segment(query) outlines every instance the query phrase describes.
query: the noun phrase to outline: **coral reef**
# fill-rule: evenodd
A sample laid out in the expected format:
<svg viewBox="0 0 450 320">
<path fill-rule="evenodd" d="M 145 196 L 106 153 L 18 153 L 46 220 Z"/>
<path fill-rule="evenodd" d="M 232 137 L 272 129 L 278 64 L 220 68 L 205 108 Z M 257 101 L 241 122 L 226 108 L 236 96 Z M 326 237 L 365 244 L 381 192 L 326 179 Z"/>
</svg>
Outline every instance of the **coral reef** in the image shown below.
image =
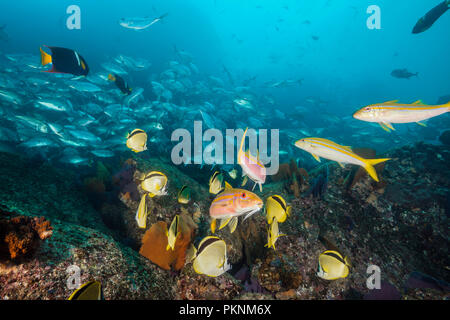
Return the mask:
<svg viewBox="0 0 450 320">
<path fill-rule="evenodd" d="M 267 221 L 261 211 L 245 221 L 241 218 L 233 235 L 225 228 L 215 233 L 227 243 L 227 255 L 233 269 L 216 278 L 196 274 L 190 263 L 185 263 L 186 248 L 192 243 L 198 245 L 199 240 L 210 234 L 208 209 L 212 199 L 205 184 L 191 178 L 172 164 L 154 158 L 127 160 L 122 169 L 113 179 L 122 200 L 104 202 L 98 211 L 94 210 L 70 172 L 62 172 L 42 164 L 23 173 L 15 173 L 25 164 L 20 157 L 1 154 L 0 178 L 5 182 L 0 188 L 1 222 L 9 221 L 20 216 L 28 221 L 35 219 L 33 213 L 37 212 L 44 217 L 32 230 L 45 230 L 49 219 L 53 228 L 51 237 L 41 242 L 27 259 L 15 262 L 0 261 L 0 299 L 65 299 L 72 293 L 66 286 L 68 266 L 76 265 L 82 269 L 81 281 L 96 280 L 101 281 L 106 299 L 401 299 L 448 299 L 448 285 L 450 277 L 448 269 L 448 231 L 450 183 L 450 148 L 419 143 L 388 152 L 383 157 L 393 158 L 377 169 L 382 179 L 377 183 L 358 167 L 349 165 L 343 168 L 329 162 L 328 187 L 321 197 L 308 197 L 292 191 L 292 177 L 307 189 L 306 181 L 315 181 L 323 171 L 319 168 L 310 171 L 308 179 L 296 166 L 282 169 L 287 174 L 280 180 L 265 184 L 260 197 L 264 199 L 273 194 L 281 194 L 292 206 L 292 214 L 279 227 L 284 236 L 277 239 L 276 250 L 263 247 L 267 240 Z M 155 197 L 148 200 L 147 231 L 137 227 L 135 216 L 142 191 L 137 176 L 151 170 L 163 171 L 169 179 L 167 196 Z M 349 258 L 351 265 L 348 277 L 332 281 L 323 280 L 316 275 L 319 254 L 328 248 L 318 239 L 319 235 L 327 239 Z M 183 216 L 183 230 L 176 243 L 176 251 L 166 250 L 167 240 L 165 231 L 176 214 Z M 373 292 L 366 287 L 368 265 L 378 265 L 382 273 L 382 289 Z M 181 185 L 190 185 L 193 199 L 190 205 L 179 205 L 176 196 Z"/>
<path fill-rule="evenodd" d="M 196 274 L 190 264 L 187 267 L 183 269 L 177 278 L 176 289 L 176 299 L 201 300 L 207 299 L 212 300 L 217 300 L 232 299 L 238 297 L 242 289 L 242 287 L 237 280 L 233 278 L 230 274 L 226 273 L 219 277 L 210 277 Z"/>
<path fill-rule="evenodd" d="M 22 258 L 31 256 L 36 251 L 40 245 L 41 241 L 51 237 L 53 228 L 50 226 L 50 222 L 41 217 L 40 218 L 36 217 L 33 218 L 25 216 L 19 216 L 8 219 L 0 219 L 0 258 L 7 259 L 18 260 Z"/>
<path fill-rule="evenodd" d="M 291 159 L 289 164 L 287 163 L 280 164 L 279 169 L 277 173 L 271 177 L 274 182 L 284 181 L 284 188 L 288 193 L 293 194 L 297 198 L 299 198 L 302 192 L 308 189 L 308 182 L 309 176 L 306 170 L 302 168 L 298 168 L 297 164 L 295 160 Z"/>
<path fill-rule="evenodd" d="M 81 269 L 80 278 L 81 284 L 91 280 L 96 280 L 101 282 L 105 299 L 173 299 L 175 295 L 174 286 L 175 282 L 167 273 L 131 249 L 123 246 L 112 238 L 96 230 L 54 219 L 52 221 L 53 233 L 52 237 L 43 242 L 32 259 L 20 264 L 11 264 L 0 262 L 0 299 L 28 299 L 59 300 L 68 298 L 73 291 L 67 287 L 67 281 L 70 275 L 68 268 L 74 265 Z"/>
</svg>

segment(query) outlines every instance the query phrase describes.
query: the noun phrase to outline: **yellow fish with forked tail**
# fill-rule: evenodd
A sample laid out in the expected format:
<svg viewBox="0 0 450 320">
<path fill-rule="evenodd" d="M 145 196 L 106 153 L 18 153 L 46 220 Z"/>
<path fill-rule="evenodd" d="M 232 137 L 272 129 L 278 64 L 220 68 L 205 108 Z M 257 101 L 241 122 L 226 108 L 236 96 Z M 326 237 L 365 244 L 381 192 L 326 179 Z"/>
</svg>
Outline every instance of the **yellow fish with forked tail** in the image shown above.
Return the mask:
<svg viewBox="0 0 450 320">
<path fill-rule="evenodd" d="M 440 105 L 426 105 L 420 100 L 417 101 L 411 104 L 404 104 L 398 103 L 398 100 L 395 100 L 367 106 L 359 110 L 353 114 L 354 118 L 362 121 L 379 123 L 382 128 L 386 131 L 395 130 L 391 123 L 411 123 L 415 122 L 422 126 L 426 126 L 422 121 L 438 116 L 445 113 L 450 112 L 450 102 Z"/>
<path fill-rule="evenodd" d="M 350 147 L 337 144 L 329 140 L 320 138 L 304 138 L 295 142 L 295 146 L 312 154 L 315 159 L 320 162 L 320 157 L 338 162 L 342 166 L 346 163 L 358 165 L 363 167 L 375 181 L 379 181 L 374 165 L 391 159 L 390 158 L 378 159 L 365 159 L 354 153 Z"/>
</svg>

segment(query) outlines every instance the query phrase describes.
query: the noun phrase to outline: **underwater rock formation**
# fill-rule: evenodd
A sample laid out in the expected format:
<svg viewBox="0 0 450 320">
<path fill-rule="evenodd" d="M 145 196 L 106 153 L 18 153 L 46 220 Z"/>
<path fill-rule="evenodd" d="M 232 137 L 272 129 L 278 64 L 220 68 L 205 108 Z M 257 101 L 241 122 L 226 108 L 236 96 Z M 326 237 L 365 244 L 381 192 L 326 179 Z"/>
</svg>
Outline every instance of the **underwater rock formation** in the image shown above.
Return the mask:
<svg viewBox="0 0 450 320">
<path fill-rule="evenodd" d="M 302 192 L 308 188 L 308 182 L 309 176 L 307 171 L 302 168 L 298 168 L 297 164 L 295 160 L 291 159 L 290 164 L 286 163 L 280 164 L 279 169 L 277 173 L 271 177 L 273 182 L 283 181 L 285 190 L 289 193 L 294 195 L 297 198 L 299 198 Z"/>
<path fill-rule="evenodd" d="M 19 216 L 8 219 L 0 219 L 0 259 L 7 259 L 18 260 L 25 257 L 30 257 L 37 250 L 40 245 L 41 241 L 51 237 L 53 228 L 50 226 L 50 222 L 41 217 L 40 218 L 36 217 L 33 218 L 25 216 Z"/>
<path fill-rule="evenodd" d="M 0 175 L 2 183 L 0 185 L 0 204 L 4 210 L 16 213 L 22 215 L 33 216 L 38 214 L 53 222 L 56 219 L 97 229 L 108 234 L 108 230 L 101 221 L 100 215 L 94 209 L 81 189 L 74 172 L 67 170 L 57 169 L 49 165 L 44 164 L 37 168 L 31 167 L 28 164 L 27 159 L 21 156 L 0 152 Z"/>
<path fill-rule="evenodd" d="M 193 270 L 192 266 L 190 264 L 185 268 L 183 269 L 177 279 L 176 288 L 176 299 L 191 300 L 202 300 L 206 299 L 213 300 L 225 300 L 237 298 L 242 291 L 242 287 L 237 280 L 233 278 L 230 274 L 226 273 L 218 277 L 210 277 L 203 275 L 196 274 Z"/>
<path fill-rule="evenodd" d="M 43 242 L 33 257 L 25 262 L 13 265 L 0 261 L 0 298 L 5 299 L 55 299 L 59 300 L 68 298 L 73 291 L 67 287 L 67 281 L 71 275 L 69 266 L 78 266 L 80 270 L 80 282 L 84 283 L 91 280 L 96 280 L 101 282 L 105 299 L 173 299 L 175 295 L 174 286 L 174 280 L 164 271 L 131 249 L 123 246 L 111 237 L 97 230 L 61 221 L 52 219 L 53 233 L 52 237 Z"/>
<path fill-rule="evenodd" d="M 157 159 L 136 162 L 132 180 L 135 185 L 134 174 L 154 170 L 164 171 L 169 179 L 169 195 L 148 199 L 148 230 L 139 229 L 134 218 L 139 201 L 131 199 L 123 205 L 118 199 L 118 204 L 108 202 L 99 212 L 93 210 L 70 180 L 70 174 L 45 167 L 27 172 L 27 180 L 0 168 L 0 177 L 9 184 L 1 187 L 13 190 L 10 197 L 0 194 L 0 207 L 31 218 L 38 207 L 47 208 L 39 213 L 52 222 L 53 235 L 39 246 L 33 255 L 19 265 L 0 262 L 0 297 L 12 299 L 66 299 L 72 291 L 66 288 L 67 268 L 74 264 L 82 268 L 81 281 L 98 280 L 103 284 L 105 299 L 353 299 L 374 298 L 376 293 L 395 298 L 397 290 L 402 299 L 447 299 L 449 294 L 441 289 L 449 282 L 448 271 L 443 268 L 448 262 L 448 208 L 450 189 L 450 151 L 449 147 L 417 144 L 390 151 L 386 156 L 394 159 L 385 164 L 380 184 L 363 174 L 350 190 L 344 180 L 358 167 L 329 164 L 328 188 L 324 197 L 288 197 L 282 181 L 265 184 L 261 198 L 265 200 L 271 194 L 281 194 L 292 207 L 292 214 L 279 227 L 284 236 L 277 240 L 276 251 L 263 247 L 267 240 L 267 220 L 261 211 L 243 222 L 241 217 L 235 233 L 231 234 L 227 227 L 215 233 L 226 242 L 229 262 L 238 269 L 245 263 L 249 269 L 240 273 L 230 271 L 216 278 L 196 274 L 191 264 L 184 261 L 185 249 L 167 252 L 165 230 L 175 214 L 186 215 L 189 227 L 179 244 L 198 244 L 199 240 L 210 234 L 208 209 L 212 199 L 205 186 L 190 178 L 176 168 Z M 320 233 L 350 258 L 350 273 L 346 278 L 330 281 L 319 278 L 316 274 L 319 255 L 328 248 L 318 239 Z M 134 243 L 148 242 L 155 224 L 158 228 L 156 238 L 161 242 L 157 251 L 165 259 L 157 258 L 162 267 L 128 247 L 111 237 L 117 230 Z M 382 279 L 396 290 L 373 292 L 366 288 L 367 267 L 373 264 L 379 266 L 382 271 Z M 176 198 L 177 191 L 185 184 L 192 188 L 193 205 L 179 205 Z M 3 157 L 6 168 L 13 168 L 21 159 Z M 310 178 L 316 178 L 320 171 L 310 170 Z M 24 196 L 14 183 L 23 184 Z M 178 272 L 167 270 L 171 267 Z"/>
<path fill-rule="evenodd" d="M 447 130 L 445 131 L 440 135 L 439 140 L 445 145 L 450 146 L 450 130 Z"/>
</svg>

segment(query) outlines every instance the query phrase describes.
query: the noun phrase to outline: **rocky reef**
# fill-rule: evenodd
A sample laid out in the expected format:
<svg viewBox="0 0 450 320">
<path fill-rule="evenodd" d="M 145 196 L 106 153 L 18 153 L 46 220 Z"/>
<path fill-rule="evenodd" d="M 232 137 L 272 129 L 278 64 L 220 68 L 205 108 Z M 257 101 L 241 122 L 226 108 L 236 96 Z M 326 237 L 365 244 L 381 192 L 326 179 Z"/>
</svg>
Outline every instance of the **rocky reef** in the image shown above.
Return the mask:
<svg viewBox="0 0 450 320">
<path fill-rule="evenodd" d="M 264 247 L 267 241 L 267 222 L 263 211 L 240 223 L 232 235 L 227 227 L 215 233 L 227 243 L 227 255 L 233 269 L 216 278 L 196 274 L 187 258 L 188 246 L 211 234 L 208 210 L 213 197 L 208 191 L 207 180 L 213 171 L 203 170 L 195 174 L 157 158 L 142 159 L 138 154 L 121 163 L 117 170 L 109 175 L 97 174 L 105 171 L 101 166 L 96 175 L 79 183 L 72 173 L 46 166 L 30 167 L 26 160 L 15 155 L 0 153 L 0 159 L 4 165 L 0 170 L 2 180 L 0 198 L 0 239 L 4 234 L 5 226 L 15 222 L 27 229 L 34 242 L 26 258 L 15 259 L 10 251 L 3 249 L 0 261 L 0 299 L 67 299 L 73 290 L 67 289 L 68 267 L 74 265 L 81 268 L 81 283 L 95 279 L 102 283 L 105 299 L 448 299 L 450 275 L 448 264 L 448 224 L 450 205 L 450 147 L 418 144 L 390 151 L 382 156 L 393 158 L 377 169 L 381 181 L 377 183 L 357 167 L 328 163 L 325 182 L 320 184 L 320 192 L 317 196 L 307 191 L 316 185 L 325 171 L 320 169 L 306 173 L 292 162 L 283 166 L 282 172 L 263 187 L 262 199 L 278 193 L 292 206 L 292 215 L 278 227 L 284 235 L 277 240 L 275 250 Z M 168 195 L 148 199 L 147 229 L 137 227 L 135 216 L 142 193 L 138 176 L 153 170 L 164 172 L 169 179 Z M 330 281 L 319 278 L 316 274 L 319 254 L 327 249 L 319 236 L 334 244 L 351 262 L 348 277 Z M 177 213 L 182 219 L 182 234 L 175 250 L 167 255 L 165 231 Z M 381 290 L 367 289 L 367 267 L 377 265 L 381 271 Z M 184 185 L 190 186 L 192 198 L 189 204 L 178 204 L 177 192 Z M 87 197 L 90 192 L 100 195 L 94 203 Z M 47 230 L 45 241 L 38 233 Z M 239 184 L 227 178 L 231 184 Z"/>
</svg>

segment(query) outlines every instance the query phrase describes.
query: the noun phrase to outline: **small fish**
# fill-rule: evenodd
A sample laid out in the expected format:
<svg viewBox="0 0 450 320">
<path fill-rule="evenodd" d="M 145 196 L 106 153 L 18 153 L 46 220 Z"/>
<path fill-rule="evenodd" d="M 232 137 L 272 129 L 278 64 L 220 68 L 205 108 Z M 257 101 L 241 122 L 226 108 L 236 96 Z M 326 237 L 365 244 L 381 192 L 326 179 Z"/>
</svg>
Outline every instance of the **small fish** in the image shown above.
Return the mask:
<svg viewBox="0 0 450 320">
<path fill-rule="evenodd" d="M 418 72 L 414 73 L 409 72 L 407 69 L 396 69 L 391 72 L 391 76 L 396 78 L 403 79 L 408 79 L 412 77 L 413 76 L 418 76 Z"/>
<path fill-rule="evenodd" d="M 80 54 L 73 50 L 65 48 L 45 46 L 51 51 L 51 54 L 46 53 L 42 48 L 40 48 L 41 56 L 41 62 L 42 66 L 52 64 L 52 69 L 44 72 L 53 73 L 65 73 L 72 74 L 76 76 L 87 76 L 89 72 L 89 68 L 84 58 Z"/>
<path fill-rule="evenodd" d="M 218 194 L 211 204 L 209 212 L 212 219 L 211 226 L 211 230 L 214 234 L 216 227 L 216 219 L 219 219 L 221 222 L 219 230 L 229 224 L 230 232 L 233 233 L 236 228 L 238 221 L 238 216 L 245 215 L 244 220 L 260 210 L 262 208 L 263 204 L 262 200 L 255 194 L 249 191 L 242 189 L 232 188 L 227 182 L 225 189 L 222 193 Z"/>
<path fill-rule="evenodd" d="M 143 18 L 122 18 L 119 22 L 120 25 L 125 28 L 137 30 L 143 30 L 160 21 L 165 18 L 168 14 L 169 13 L 166 13 L 156 18 L 151 19 L 147 17 Z"/>
<path fill-rule="evenodd" d="M 231 269 L 231 265 L 227 262 L 227 254 L 226 243 L 221 239 L 217 237 L 211 236 L 207 236 L 199 242 L 198 250 L 195 250 L 195 255 L 193 259 L 193 267 L 195 272 L 199 274 L 204 274 L 211 277 L 216 277 L 221 275 Z"/>
<path fill-rule="evenodd" d="M 223 180 L 224 178 L 222 173 L 218 171 L 215 171 L 211 177 L 209 181 L 209 192 L 213 194 L 218 194 L 222 189 L 223 191 Z"/>
<path fill-rule="evenodd" d="M 411 104 L 406 104 L 398 103 L 398 100 L 394 100 L 382 103 L 369 105 L 359 110 L 353 114 L 354 118 L 362 121 L 379 123 L 384 130 L 388 132 L 395 130 L 391 123 L 411 123 L 415 122 L 424 127 L 426 125 L 420 122 L 440 115 L 445 113 L 450 112 L 450 102 L 440 105 L 426 105 L 420 99 Z"/>
<path fill-rule="evenodd" d="M 173 251 L 175 247 L 176 238 L 180 232 L 179 227 L 179 219 L 180 219 L 179 215 L 176 215 L 173 220 L 169 228 L 170 229 L 166 231 L 166 234 L 168 238 L 168 244 L 166 248 L 166 250 L 172 249 Z"/>
<path fill-rule="evenodd" d="M 275 251 L 275 244 L 278 238 L 282 236 L 287 236 L 284 234 L 280 234 L 279 231 L 279 226 L 276 218 L 274 216 L 268 228 L 268 243 L 264 246 L 270 248 L 272 247 Z"/>
<path fill-rule="evenodd" d="M 247 127 L 242 138 L 238 155 L 238 162 L 241 167 L 243 172 L 243 176 L 246 175 L 251 180 L 255 183 L 252 189 L 252 192 L 254 188 L 258 183 L 261 193 L 262 191 L 262 185 L 265 181 L 266 177 L 266 169 L 262 163 L 256 158 L 250 154 L 250 151 L 244 152 L 243 147 L 245 140 L 246 133 L 248 128 Z"/>
<path fill-rule="evenodd" d="M 347 277 L 349 273 L 349 261 L 347 257 L 344 258 L 342 254 L 337 251 L 333 250 L 327 250 L 319 255 L 318 269 L 316 274 L 321 278 L 327 280 L 334 280 Z"/>
<path fill-rule="evenodd" d="M 277 195 L 274 195 L 267 198 L 265 207 L 266 209 L 266 214 L 267 220 L 269 224 L 274 220 L 281 223 L 285 221 L 287 216 L 290 216 L 292 210 L 291 206 L 287 206 L 285 201 L 281 196 Z"/>
<path fill-rule="evenodd" d="M 232 170 L 228 172 L 229 176 L 233 179 L 236 179 L 237 175 L 237 171 L 236 169 L 232 169 Z"/>
<path fill-rule="evenodd" d="M 146 227 L 146 222 L 148 213 L 147 209 L 146 200 L 146 195 L 148 194 L 144 194 L 141 198 L 141 200 L 137 210 L 136 213 L 135 219 L 139 227 L 145 229 Z"/>
<path fill-rule="evenodd" d="M 134 129 L 131 133 L 127 135 L 127 140 L 126 144 L 128 148 L 137 153 L 140 152 L 147 150 L 147 145 L 146 147 L 147 139 L 147 135 L 144 130 L 138 129 Z"/>
<path fill-rule="evenodd" d="M 68 300 L 104 300 L 101 283 L 97 281 L 89 281 L 80 286 L 81 287 L 77 289 L 69 296 Z"/>
<path fill-rule="evenodd" d="M 128 95 L 132 92 L 132 90 L 128 85 L 128 84 L 123 78 L 118 75 L 108 74 L 108 79 L 109 81 L 113 81 L 122 93 Z"/>
<path fill-rule="evenodd" d="M 249 101 L 245 99 L 235 99 L 233 102 L 242 107 L 247 109 L 251 109 L 250 110 L 254 108 L 250 101 Z"/>
<path fill-rule="evenodd" d="M 188 186 L 184 185 L 180 190 L 177 198 L 179 203 L 184 204 L 186 204 L 190 202 L 190 189 Z"/>
<path fill-rule="evenodd" d="M 110 150 L 91 150 L 91 153 L 98 157 L 105 158 L 109 158 L 114 156 L 114 152 L 113 152 Z"/>
<path fill-rule="evenodd" d="M 427 30 L 450 8 L 450 0 L 446 0 L 441 3 L 426 13 L 426 15 L 420 18 L 414 27 L 412 31 L 413 34 L 416 34 L 421 33 Z"/>
<path fill-rule="evenodd" d="M 347 277 L 349 273 L 350 263 L 348 257 L 345 257 L 335 245 L 327 239 L 320 234 L 317 239 L 328 249 L 320 254 L 319 257 L 317 276 L 327 280 L 335 280 L 339 278 L 343 278 Z"/>
<path fill-rule="evenodd" d="M 362 166 L 375 181 L 379 181 L 374 165 L 390 160 L 390 158 L 378 159 L 365 159 L 354 153 L 350 147 L 337 144 L 329 140 L 320 138 L 304 138 L 295 142 L 295 146 L 310 153 L 316 160 L 320 162 L 320 157 L 338 162 L 342 166 L 346 163 Z"/>
<path fill-rule="evenodd" d="M 168 181 L 167 176 L 160 172 L 156 171 L 153 171 L 147 174 L 146 174 L 141 184 L 142 189 L 148 192 L 150 196 L 151 197 L 165 195 L 167 195 L 166 187 Z"/>
</svg>

